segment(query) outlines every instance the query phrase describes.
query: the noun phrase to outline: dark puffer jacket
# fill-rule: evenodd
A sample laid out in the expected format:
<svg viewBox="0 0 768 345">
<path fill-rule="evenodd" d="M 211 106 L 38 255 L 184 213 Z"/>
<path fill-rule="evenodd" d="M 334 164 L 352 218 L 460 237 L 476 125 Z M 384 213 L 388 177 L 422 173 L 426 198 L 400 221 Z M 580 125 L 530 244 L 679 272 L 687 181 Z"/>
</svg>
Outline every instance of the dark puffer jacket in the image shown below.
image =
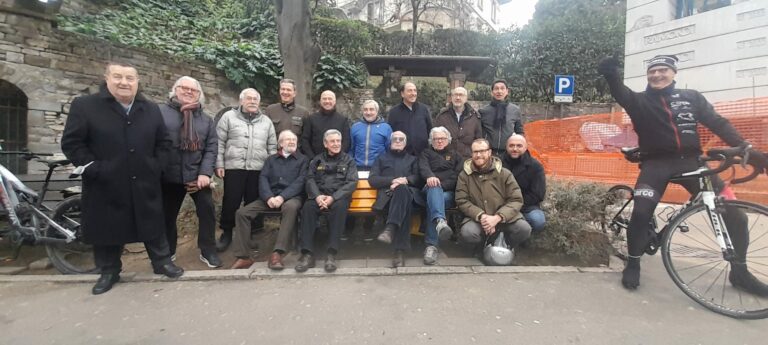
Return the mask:
<svg viewBox="0 0 768 345">
<path fill-rule="evenodd" d="M 200 148 L 196 151 L 184 151 L 180 149 L 180 133 L 183 122 L 183 115 L 180 111 L 180 104 L 170 101 L 159 106 L 166 127 L 172 143 L 172 148 L 163 155 L 163 182 L 182 184 L 197 180 L 198 175 L 212 176 L 216 160 L 218 145 L 216 130 L 213 119 L 203 112 L 201 107 L 193 113 L 192 122 L 200 140 Z"/>
<path fill-rule="evenodd" d="M 422 152 L 419 158 L 419 169 L 421 178 L 425 181 L 431 177 L 436 177 L 440 179 L 441 186 L 444 191 L 455 191 L 458 175 L 463 166 L 463 158 L 454 150 L 446 149 L 438 151 L 431 147 Z"/>
</svg>

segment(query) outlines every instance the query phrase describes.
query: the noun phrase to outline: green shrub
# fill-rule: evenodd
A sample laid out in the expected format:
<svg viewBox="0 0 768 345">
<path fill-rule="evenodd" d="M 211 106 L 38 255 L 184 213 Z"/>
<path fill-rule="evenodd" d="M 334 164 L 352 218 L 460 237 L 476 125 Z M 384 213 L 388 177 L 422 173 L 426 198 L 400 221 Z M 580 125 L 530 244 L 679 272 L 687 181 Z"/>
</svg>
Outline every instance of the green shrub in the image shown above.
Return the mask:
<svg viewBox="0 0 768 345">
<path fill-rule="evenodd" d="M 605 211 L 609 201 L 606 196 L 609 187 L 596 183 L 588 183 L 547 179 L 547 196 L 542 204 L 542 208 L 546 214 L 547 220 L 544 230 L 532 240 L 533 247 L 565 255 L 575 255 L 582 258 L 598 255 L 606 255 L 612 253 L 612 248 L 606 235 L 601 228 L 601 224 L 605 216 Z"/>
</svg>

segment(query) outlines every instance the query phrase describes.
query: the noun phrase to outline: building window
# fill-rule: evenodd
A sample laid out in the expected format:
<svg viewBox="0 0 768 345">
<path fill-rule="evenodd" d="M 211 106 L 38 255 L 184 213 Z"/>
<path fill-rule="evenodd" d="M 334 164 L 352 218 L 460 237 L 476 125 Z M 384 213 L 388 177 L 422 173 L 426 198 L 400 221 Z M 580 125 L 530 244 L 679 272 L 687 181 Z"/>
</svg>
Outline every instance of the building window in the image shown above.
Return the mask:
<svg viewBox="0 0 768 345">
<path fill-rule="evenodd" d="M 369 2 L 367 5 L 367 20 L 369 23 L 373 23 L 374 21 L 374 4 L 373 2 Z"/>
<path fill-rule="evenodd" d="M 477 3 L 477 5 L 480 11 L 483 11 L 484 5 L 484 1 L 486 0 L 478 0 Z"/>
<path fill-rule="evenodd" d="M 492 10 L 491 17 L 493 23 L 498 24 L 497 17 L 497 11 L 498 9 L 496 4 L 492 4 L 491 9 Z"/>
</svg>

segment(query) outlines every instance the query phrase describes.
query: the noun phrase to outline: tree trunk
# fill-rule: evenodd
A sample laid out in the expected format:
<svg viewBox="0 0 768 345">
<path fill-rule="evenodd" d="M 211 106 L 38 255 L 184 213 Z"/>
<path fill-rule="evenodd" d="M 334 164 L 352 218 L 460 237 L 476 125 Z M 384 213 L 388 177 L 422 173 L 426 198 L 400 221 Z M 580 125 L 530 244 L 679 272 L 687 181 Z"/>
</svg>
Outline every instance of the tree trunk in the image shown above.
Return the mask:
<svg viewBox="0 0 768 345">
<path fill-rule="evenodd" d="M 310 97 L 312 85 L 312 79 L 316 66 L 319 61 L 321 53 L 320 49 L 311 37 L 310 28 L 311 15 L 308 1 L 282 0 L 275 0 L 276 19 L 277 25 L 279 48 L 283 62 L 284 78 L 289 78 L 295 80 L 297 87 L 296 102 L 312 109 L 312 103 Z"/>
</svg>

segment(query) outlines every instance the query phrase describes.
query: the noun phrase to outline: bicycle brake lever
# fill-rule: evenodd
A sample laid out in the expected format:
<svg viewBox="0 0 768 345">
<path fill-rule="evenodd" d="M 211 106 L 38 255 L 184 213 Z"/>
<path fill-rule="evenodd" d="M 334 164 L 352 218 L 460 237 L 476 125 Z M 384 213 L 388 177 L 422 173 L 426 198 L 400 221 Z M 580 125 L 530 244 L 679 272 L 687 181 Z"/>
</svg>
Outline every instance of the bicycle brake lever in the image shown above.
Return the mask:
<svg viewBox="0 0 768 345">
<path fill-rule="evenodd" d="M 744 154 L 740 163 L 741 167 L 744 169 L 746 169 L 747 164 L 749 160 L 750 152 L 751 147 L 752 149 L 752 145 L 750 144 L 746 144 L 744 148 Z"/>
</svg>

